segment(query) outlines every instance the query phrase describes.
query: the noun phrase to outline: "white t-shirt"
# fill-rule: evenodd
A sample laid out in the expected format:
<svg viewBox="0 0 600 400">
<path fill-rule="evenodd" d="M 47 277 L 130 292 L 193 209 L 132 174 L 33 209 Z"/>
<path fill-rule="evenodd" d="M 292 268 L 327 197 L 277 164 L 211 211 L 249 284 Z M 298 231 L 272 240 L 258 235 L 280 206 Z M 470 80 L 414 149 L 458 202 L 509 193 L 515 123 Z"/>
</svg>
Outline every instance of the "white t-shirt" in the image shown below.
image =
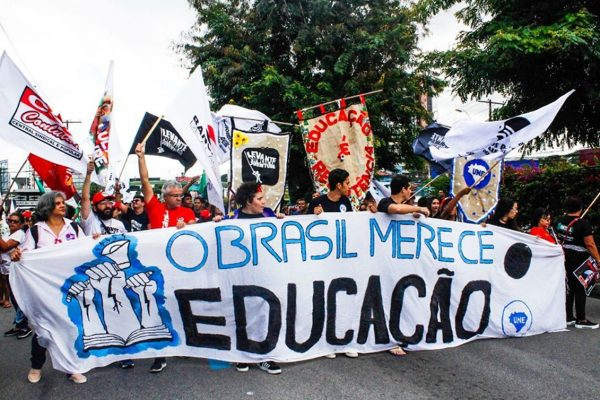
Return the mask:
<svg viewBox="0 0 600 400">
<path fill-rule="evenodd" d="M 4 275 L 8 275 L 10 271 L 10 263 L 11 265 L 10 252 L 13 250 L 11 250 L 2 253 L 1 256 L 0 273 Z M 9 235 L 3 236 L 2 240 L 6 241 L 13 240 L 20 244 L 23 243 L 25 236 L 25 232 L 21 229 L 19 229 L 13 233 Z"/>
<path fill-rule="evenodd" d="M 98 218 L 97 214 L 92 211 L 89 215 L 87 219 L 82 218 L 81 222 L 86 235 L 90 236 L 94 234 L 119 234 L 128 233 L 123 223 L 119 220 L 112 218 L 108 220 L 102 220 Z"/>
<path fill-rule="evenodd" d="M 46 223 L 47 222 L 39 222 L 34 225 L 37 226 L 38 234 L 37 248 L 40 248 L 56 244 L 81 238 L 86 236 L 82 229 L 75 230 L 71 223 L 72 221 L 66 218 L 64 218 L 65 223 L 57 237 Z M 31 233 L 31 229 L 29 229 L 25 235 L 25 239 L 20 246 L 23 251 L 32 250 L 36 248 L 35 242 Z"/>
</svg>

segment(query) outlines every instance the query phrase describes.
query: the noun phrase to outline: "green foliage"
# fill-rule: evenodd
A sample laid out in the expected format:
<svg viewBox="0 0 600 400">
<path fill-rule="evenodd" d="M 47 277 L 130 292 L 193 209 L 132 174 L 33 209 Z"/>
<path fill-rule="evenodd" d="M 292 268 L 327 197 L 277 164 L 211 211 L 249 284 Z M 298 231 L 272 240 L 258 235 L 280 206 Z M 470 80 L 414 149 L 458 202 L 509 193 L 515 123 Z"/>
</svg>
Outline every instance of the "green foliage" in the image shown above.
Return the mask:
<svg viewBox="0 0 600 400">
<path fill-rule="evenodd" d="M 519 210 L 518 221 L 520 226 L 528 226 L 533 212 L 538 207 L 547 208 L 553 217 L 564 215 L 564 203 L 568 196 L 575 196 L 580 197 L 586 208 L 597 194 L 600 189 L 600 167 L 589 167 L 571 163 L 563 160 L 558 160 L 549 163 L 540 169 L 526 168 L 516 170 L 509 168 L 505 168 L 503 182 L 501 188 L 501 195 L 514 198 L 519 203 Z M 600 223 L 600 202 L 596 204 L 588 213 L 586 217 L 595 227 L 595 231 L 599 233 Z"/>
<path fill-rule="evenodd" d="M 282 2 L 271 0 L 226 0 L 216 1 L 191 0 L 190 4 L 198 11 L 198 21 L 185 43 L 178 44 L 178 50 L 193 67 L 201 65 L 215 106 L 229 103 L 260 110 L 275 120 L 294 122 L 294 110 L 342 97 L 383 88 L 383 93 L 368 98 L 370 120 L 376 136 L 376 154 L 378 167 L 390 168 L 400 160 L 408 164 L 419 163 L 409 146 L 419 130 L 417 123 L 419 118 L 429 119 L 419 102 L 419 95 L 425 91 L 433 94 L 440 90 L 441 82 L 424 71 L 413 61 L 418 52 L 417 46 L 416 24 L 412 10 L 399 1 L 365 0 L 332 1 L 318 0 L 287 0 Z M 289 189 L 293 199 L 312 191 L 301 137 L 298 131 L 293 134 L 289 166 Z"/>
<path fill-rule="evenodd" d="M 508 99 L 507 103 L 495 112 L 495 118 L 512 116 L 539 108 L 572 89 L 576 90 L 557 117 L 548 133 L 529 146 L 537 149 L 544 144 L 561 144 L 572 145 L 578 142 L 591 146 L 599 146 L 600 102 L 600 2 L 596 0 L 465 0 L 420 0 L 415 7 L 415 14 L 424 21 L 441 10 L 460 3 L 464 7 L 456 14 L 459 19 L 470 27 L 470 31 L 462 32 L 455 47 L 449 51 L 429 54 L 429 65 L 442 70 L 454 83 L 454 91 L 463 100 L 488 96 L 495 92 L 500 93 Z"/>
</svg>

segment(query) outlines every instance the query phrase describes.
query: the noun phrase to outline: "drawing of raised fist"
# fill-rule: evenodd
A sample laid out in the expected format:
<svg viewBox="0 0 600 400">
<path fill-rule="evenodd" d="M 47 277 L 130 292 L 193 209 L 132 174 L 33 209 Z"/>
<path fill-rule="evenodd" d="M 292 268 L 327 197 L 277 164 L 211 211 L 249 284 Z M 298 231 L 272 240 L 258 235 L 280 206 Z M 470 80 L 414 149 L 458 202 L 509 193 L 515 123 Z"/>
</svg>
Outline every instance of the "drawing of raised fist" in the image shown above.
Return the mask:
<svg viewBox="0 0 600 400">
<path fill-rule="evenodd" d="M 105 262 L 90 268 L 85 272 L 90 278 L 90 283 L 93 288 L 100 292 L 102 300 L 104 319 L 107 333 L 115 334 L 124 339 L 135 329 L 139 328 L 139 323 L 136 316 L 130 301 L 124 291 L 126 286 L 125 273 L 119 269 L 116 265 Z"/>
<path fill-rule="evenodd" d="M 157 326 L 162 325 L 162 320 L 159 314 L 157 303 L 154 295 L 157 290 L 157 283 L 153 280 L 150 279 L 150 273 L 143 272 L 130 276 L 127 280 L 127 287 L 131 288 L 139 297 L 142 315 L 141 316 L 141 322 L 142 328 Z"/>
<path fill-rule="evenodd" d="M 106 333 L 99 316 L 96 306 L 93 302 L 95 291 L 88 281 L 83 282 L 77 281 L 72 284 L 68 291 L 69 296 L 75 297 L 79 303 L 82 314 L 82 320 L 84 335 L 93 335 Z"/>
</svg>

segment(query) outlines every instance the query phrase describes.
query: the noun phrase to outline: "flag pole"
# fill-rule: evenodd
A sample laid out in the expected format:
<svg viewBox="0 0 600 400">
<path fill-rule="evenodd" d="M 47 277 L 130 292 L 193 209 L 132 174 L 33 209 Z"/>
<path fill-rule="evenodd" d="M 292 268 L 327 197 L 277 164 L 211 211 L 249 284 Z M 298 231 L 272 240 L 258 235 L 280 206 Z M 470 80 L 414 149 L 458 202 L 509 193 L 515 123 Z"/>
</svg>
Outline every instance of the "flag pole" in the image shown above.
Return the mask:
<svg viewBox="0 0 600 400">
<path fill-rule="evenodd" d="M 294 127 L 295 126 L 301 126 L 298 124 L 288 123 L 286 122 L 278 121 L 267 119 L 262 119 L 252 118 L 233 116 L 223 115 L 219 117 L 244 120 L 253 121 L 263 122 L 266 120 L 275 124 L 290 126 Z"/>
<path fill-rule="evenodd" d="M 593 206 L 600 196 L 600 192 L 599 192 L 594 199 L 587 208 L 582 214 L 579 218 L 583 218 L 585 216 L 592 206 Z"/>
<path fill-rule="evenodd" d="M 362 97 L 378 93 L 383 92 L 383 89 L 378 89 L 380 90 L 376 90 L 351 96 L 337 99 L 327 102 L 323 103 L 313 106 L 305 108 L 298 110 L 303 112 L 309 110 L 319 107 L 335 103 L 341 100 L 342 99 L 346 100 L 355 98 L 359 97 L 363 96 Z"/>
<path fill-rule="evenodd" d="M 145 146 L 145 144 L 162 119 L 164 118 L 164 114 L 158 117 L 158 118 L 149 130 L 147 134 L 145 136 L 141 143 Z M 126 159 L 124 160 L 122 168 L 118 176 L 118 177 L 119 182 L 121 178 L 125 168 L 127 162 L 129 158 L 130 154 L 127 154 Z"/>
<path fill-rule="evenodd" d="M 3 209 L 5 203 L 9 196 L 18 176 L 19 175 L 26 164 L 28 160 L 28 156 L 21 165 L 8 188 L 7 192 L 4 197 L 1 204 Z"/>
<path fill-rule="evenodd" d="M 445 172 L 443 173 L 438 175 L 425 185 L 418 190 L 412 194 L 412 196 L 404 201 L 403 204 L 406 203 L 415 197 L 415 196 L 426 188 L 430 186 L 434 181 L 438 179 L 438 178 L 447 174 L 447 172 Z"/>
</svg>

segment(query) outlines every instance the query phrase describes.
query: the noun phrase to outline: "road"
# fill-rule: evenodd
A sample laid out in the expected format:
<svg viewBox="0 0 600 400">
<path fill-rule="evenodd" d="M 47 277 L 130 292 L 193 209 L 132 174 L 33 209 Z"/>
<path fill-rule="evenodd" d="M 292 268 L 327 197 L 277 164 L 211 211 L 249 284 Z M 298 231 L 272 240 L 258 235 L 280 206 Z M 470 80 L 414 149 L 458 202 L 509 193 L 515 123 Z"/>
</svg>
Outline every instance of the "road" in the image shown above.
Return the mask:
<svg viewBox="0 0 600 400">
<path fill-rule="evenodd" d="M 335 359 L 320 359 L 284 365 L 282 375 L 272 376 L 255 368 L 246 373 L 240 373 L 231 367 L 217 369 L 204 359 L 170 358 L 168 366 L 161 374 L 149 374 L 148 369 L 152 360 L 137 360 L 135 369 L 123 370 L 116 365 L 91 371 L 87 374 L 89 381 L 83 385 L 76 385 L 67 380 L 65 375 L 52 369 L 49 361 L 44 367 L 42 380 L 34 385 L 27 382 L 26 377 L 29 367 L 30 339 L 20 340 L 0 337 L 0 399 L 221 399 L 380 399 L 600 399 L 599 368 L 600 330 L 571 330 L 567 331 L 524 338 L 479 340 L 454 349 L 414 352 L 404 357 L 394 357 L 386 353 L 363 355 L 356 360 L 340 356 Z M 600 300 L 589 298 L 588 303 L 588 318 L 600 321 Z M 9 329 L 13 314 L 12 309 L 0 309 L 0 325 L 3 331 Z"/>
</svg>

